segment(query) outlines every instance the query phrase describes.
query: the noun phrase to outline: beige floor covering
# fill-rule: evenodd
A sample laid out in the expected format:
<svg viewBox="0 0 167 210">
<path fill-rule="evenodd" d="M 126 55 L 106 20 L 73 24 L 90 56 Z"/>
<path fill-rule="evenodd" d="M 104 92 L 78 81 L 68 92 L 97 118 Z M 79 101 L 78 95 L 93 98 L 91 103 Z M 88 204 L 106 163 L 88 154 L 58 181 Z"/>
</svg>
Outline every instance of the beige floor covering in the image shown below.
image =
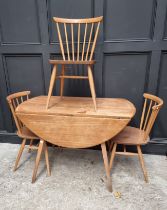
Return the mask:
<svg viewBox="0 0 167 210">
<path fill-rule="evenodd" d="M 142 172 L 137 157 L 130 158 L 118 157 L 115 160 L 112 175 L 113 186 L 114 192 L 121 192 L 121 198 L 116 199 L 113 193 L 108 192 L 105 185 L 105 174 L 101 152 L 92 150 L 77 150 L 65 149 L 61 150 L 56 148 L 49 148 L 49 155 L 52 173 L 51 177 L 47 177 L 44 156 L 40 163 L 37 180 L 34 184 L 31 184 L 31 179 L 36 153 L 35 151 L 30 154 L 25 150 L 21 159 L 20 166 L 16 172 L 12 171 L 19 145 L 9 144 L 2 143 L 4 144 L 0 144 L 0 210 L 18 210 L 23 209 L 27 210 L 31 209 L 36 210 L 93 210 L 124 209 L 129 210 L 167 210 L 167 160 L 165 156 L 149 155 L 144 155 L 146 164 L 148 170 L 150 183 L 146 184 L 144 181 Z"/>
</svg>

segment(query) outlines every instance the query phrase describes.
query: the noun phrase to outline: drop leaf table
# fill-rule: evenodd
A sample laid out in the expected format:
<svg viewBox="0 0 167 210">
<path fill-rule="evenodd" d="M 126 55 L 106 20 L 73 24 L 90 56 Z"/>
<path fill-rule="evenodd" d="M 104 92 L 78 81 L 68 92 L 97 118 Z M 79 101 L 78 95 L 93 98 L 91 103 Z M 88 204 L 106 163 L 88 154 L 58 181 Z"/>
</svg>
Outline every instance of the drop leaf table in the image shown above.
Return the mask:
<svg viewBox="0 0 167 210">
<path fill-rule="evenodd" d="M 126 99 L 118 98 L 97 98 L 97 111 L 94 111 L 94 108 L 92 104 L 92 99 L 88 97 L 66 97 L 52 96 L 50 100 L 50 108 L 46 109 L 47 96 L 39 96 L 28 100 L 22 103 L 17 107 L 16 112 L 19 119 L 34 133 L 41 138 L 40 144 L 42 145 L 44 140 L 58 146 L 69 148 L 85 148 L 92 147 L 97 145 L 101 145 L 103 158 L 107 177 L 107 181 L 109 185 L 110 191 L 112 190 L 111 183 L 110 171 L 109 166 L 109 161 L 106 148 L 106 142 L 123 130 L 135 114 L 136 110 L 133 104 Z M 39 146 L 36 163 L 35 167 L 38 168 L 42 147 Z M 34 182 L 36 178 L 37 169 L 36 168 L 34 176 Z"/>
</svg>

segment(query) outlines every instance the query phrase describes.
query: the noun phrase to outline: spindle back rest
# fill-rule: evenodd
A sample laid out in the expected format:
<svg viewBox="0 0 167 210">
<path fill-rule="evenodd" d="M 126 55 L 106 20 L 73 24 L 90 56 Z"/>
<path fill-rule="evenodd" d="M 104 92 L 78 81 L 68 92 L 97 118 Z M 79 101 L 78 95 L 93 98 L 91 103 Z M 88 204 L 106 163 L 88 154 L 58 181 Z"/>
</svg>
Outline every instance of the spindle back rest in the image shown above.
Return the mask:
<svg viewBox="0 0 167 210">
<path fill-rule="evenodd" d="M 145 99 L 144 102 L 143 110 L 142 112 L 140 124 L 140 130 L 144 130 L 145 132 L 145 140 L 147 139 L 149 135 L 154 123 L 159 112 L 163 104 L 163 100 L 156 96 L 146 93 L 143 94 L 143 95 Z"/>
<path fill-rule="evenodd" d="M 24 101 L 29 99 L 30 91 L 22 91 L 24 92 L 20 92 L 12 94 L 8 96 L 7 95 L 7 100 L 11 110 L 15 123 L 19 133 L 21 134 L 21 132 L 23 125 L 21 121 L 20 121 L 16 115 L 15 111 L 18 105 L 22 103 Z"/>
<path fill-rule="evenodd" d="M 63 60 L 74 61 L 90 61 L 92 60 L 96 44 L 98 34 L 99 30 L 100 24 L 103 18 L 102 16 L 99 17 L 83 19 L 67 19 L 65 18 L 53 17 L 54 22 L 55 20 L 57 30 L 60 47 L 63 59 Z M 81 30 L 82 26 L 84 30 L 84 36 L 82 41 L 81 39 Z M 78 28 L 77 29 L 77 40 L 75 40 L 74 27 Z M 67 28 L 68 24 L 70 27 L 70 34 L 67 29 Z M 63 42 L 62 37 L 65 36 L 65 45 Z M 59 26 L 63 25 L 63 27 Z M 71 39 L 68 38 L 71 37 Z M 71 47 L 71 52 L 70 50 Z"/>
</svg>

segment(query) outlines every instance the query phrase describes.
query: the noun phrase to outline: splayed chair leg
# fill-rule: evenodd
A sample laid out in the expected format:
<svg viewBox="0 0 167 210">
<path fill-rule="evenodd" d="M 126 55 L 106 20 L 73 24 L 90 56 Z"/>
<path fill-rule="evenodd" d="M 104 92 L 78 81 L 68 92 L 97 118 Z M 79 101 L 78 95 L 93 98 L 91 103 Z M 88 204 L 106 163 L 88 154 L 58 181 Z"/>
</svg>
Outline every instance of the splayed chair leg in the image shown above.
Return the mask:
<svg viewBox="0 0 167 210">
<path fill-rule="evenodd" d="M 96 96 L 94 82 L 93 77 L 92 70 L 90 66 L 88 66 L 88 76 L 90 88 L 93 101 L 95 112 L 97 108 L 96 103 Z"/>
<path fill-rule="evenodd" d="M 145 180 L 148 184 L 148 178 L 147 171 L 145 166 L 143 157 L 140 145 L 137 145 L 137 147 L 138 155 L 141 166 Z"/>
<path fill-rule="evenodd" d="M 17 167 L 19 162 L 24 149 L 26 141 L 26 139 L 23 139 L 22 143 L 19 150 L 16 160 L 14 168 L 14 171 L 16 171 Z"/>
<path fill-rule="evenodd" d="M 103 158 L 105 170 L 106 170 L 107 180 L 107 187 L 110 192 L 112 192 L 112 182 L 110 174 L 109 163 L 107 153 L 106 147 L 105 143 L 102 143 L 101 145 Z"/>
<path fill-rule="evenodd" d="M 41 157 L 42 152 L 44 147 L 44 140 L 40 140 L 40 144 L 39 145 L 36 159 L 33 173 L 32 179 L 32 183 L 34 183 L 36 179 L 36 176 L 39 164 Z"/>
<path fill-rule="evenodd" d="M 50 100 L 52 93 L 55 81 L 56 77 L 56 71 L 57 67 L 55 64 L 54 66 L 51 77 L 50 82 L 49 91 L 48 92 L 48 96 L 47 100 L 46 109 L 48 109 Z"/>
</svg>

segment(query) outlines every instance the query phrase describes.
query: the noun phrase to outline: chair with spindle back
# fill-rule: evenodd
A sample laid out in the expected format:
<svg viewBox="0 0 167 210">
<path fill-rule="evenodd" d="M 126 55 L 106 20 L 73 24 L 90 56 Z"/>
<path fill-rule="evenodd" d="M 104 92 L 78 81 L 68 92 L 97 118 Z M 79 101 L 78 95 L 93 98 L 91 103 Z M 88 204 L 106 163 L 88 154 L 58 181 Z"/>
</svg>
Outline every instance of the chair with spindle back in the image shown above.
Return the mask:
<svg viewBox="0 0 167 210">
<path fill-rule="evenodd" d="M 141 145 L 144 145 L 148 143 L 149 139 L 149 135 L 157 116 L 163 104 L 163 100 L 156 96 L 147 93 L 143 93 L 145 94 L 143 95 L 145 99 L 139 128 L 132 127 L 128 126 L 119 134 L 111 140 L 111 143 L 113 143 L 113 146 L 111 154 L 110 165 L 110 170 L 111 170 L 113 163 L 114 158 L 116 154 L 121 155 L 131 156 L 135 156 L 135 155 L 139 157 L 139 159 L 145 180 L 147 182 L 148 182 L 148 178 L 146 169 L 144 163 L 144 161 L 141 149 Z M 126 145 L 132 145 L 137 146 L 137 153 L 129 152 L 127 152 L 126 147 Z M 118 144 L 123 145 L 123 151 L 121 152 L 117 152 L 116 149 Z"/>
<path fill-rule="evenodd" d="M 100 23 L 104 17 L 99 17 L 84 19 L 67 19 L 63 18 L 53 17 L 54 22 L 55 21 L 58 34 L 58 37 L 63 60 L 50 60 L 50 63 L 54 65 L 53 69 L 50 82 L 46 107 L 48 110 L 50 98 L 52 94 L 54 83 L 56 79 L 60 79 L 60 96 L 63 96 L 64 83 L 64 79 L 88 79 L 89 81 L 90 88 L 94 106 L 96 111 L 96 96 L 92 71 L 92 65 L 96 62 L 93 59 L 94 52 L 97 40 L 98 33 L 99 31 Z M 79 76 L 69 75 L 65 74 L 65 65 L 69 64 L 76 64 L 87 65 L 88 76 Z M 57 76 L 57 65 L 62 64 L 61 75 Z M 77 31 L 77 41 L 75 38 L 75 28 Z M 84 34 L 82 39 L 81 32 L 83 28 Z M 63 40 L 63 35 L 65 40 Z M 68 38 L 71 37 L 71 39 Z M 71 53 L 70 51 L 71 48 Z"/>
<path fill-rule="evenodd" d="M 32 150 L 38 150 L 38 145 L 33 145 L 33 141 L 35 140 L 39 140 L 39 137 L 37 136 L 28 129 L 18 118 L 15 111 L 17 107 L 18 106 L 22 103 L 27 100 L 29 100 L 30 91 L 22 91 L 24 92 L 20 92 L 12 94 L 7 97 L 7 101 L 9 105 L 15 122 L 17 129 L 17 135 L 21 138 L 23 139 L 17 156 L 14 168 L 14 172 L 16 170 L 20 159 L 24 149 L 27 140 L 30 140 L 30 143 L 28 151 L 29 152 Z M 46 143 L 44 141 L 44 146 L 46 163 L 48 174 L 49 175 L 50 175 L 50 171 L 48 155 L 48 151 Z M 36 168 L 33 170 L 36 171 Z"/>
</svg>

